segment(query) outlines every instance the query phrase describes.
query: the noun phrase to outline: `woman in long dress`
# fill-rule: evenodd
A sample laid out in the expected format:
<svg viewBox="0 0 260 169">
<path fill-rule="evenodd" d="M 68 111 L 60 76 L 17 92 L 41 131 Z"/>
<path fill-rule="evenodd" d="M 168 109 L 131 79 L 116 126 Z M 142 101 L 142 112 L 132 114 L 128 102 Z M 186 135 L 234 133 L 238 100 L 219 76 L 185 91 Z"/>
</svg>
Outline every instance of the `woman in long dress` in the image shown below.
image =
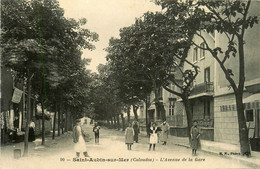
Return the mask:
<svg viewBox="0 0 260 169">
<path fill-rule="evenodd" d="M 73 142 L 75 143 L 74 148 L 74 149 L 76 152 L 76 156 L 79 157 L 81 152 L 85 157 L 89 157 L 87 152 L 86 150 L 86 146 L 85 141 L 83 137 L 83 131 L 81 127 L 81 122 L 78 118 L 78 120 L 76 120 L 76 124 L 73 129 Z"/>
<path fill-rule="evenodd" d="M 132 127 L 131 123 L 128 124 L 130 125 L 126 128 L 125 133 L 125 142 L 127 145 L 127 149 L 130 150 L 131 150 L 131 148 L 134 142 L 134 129 Z"/>
<path fill-rule="evenodd" d="M 201 146 L 200 139 L 200 131 L 198 127 L 197 126 L 197 121 L 195 121 L 194 120 L 193 125 L 190 132 L 191 136 L 191 141 L 192 155 L 196 155 L 196 152 L 198 148 L 199 150 Z"/>
<path fill-rule="evenodd" d="M 138 142 L 138 135 L 140 131 L 139 127 L 139 123 L 136 121 L 133 122 L 134 136 L 134 140 L 137 144 Z"/>
<path fill-rule="evenodd" d="M 166 145 L 168 137 L 169 129 L 169 125 L 165 120 L 161 125 L 161 130 L 160 139 L 163 143 L 163 145 Z"/>
<path fill-rule="evenodd" d="M 29 125 L 29 132 L 28 141 L 31 142 L 35 141 L 35 134 L 34 130 L 35 128 L 35 124 L 33 120 L 32 119 Z"/>
<path fill-rule="evenodd" d="M 150 126 L 150 138 L 149 142 L 150 140 L 149 144 L 150 142 L 149 149 L 150 152 L 151 148 L 153 144 L 153 150 L 155 150 L 156 143 L 158 142 L 158 137 L 157 133 L 159 132 L 159 128 L 157 126 L 156 128 L 156 123 L 153 123 L 151 128 Z"/>
</svg>

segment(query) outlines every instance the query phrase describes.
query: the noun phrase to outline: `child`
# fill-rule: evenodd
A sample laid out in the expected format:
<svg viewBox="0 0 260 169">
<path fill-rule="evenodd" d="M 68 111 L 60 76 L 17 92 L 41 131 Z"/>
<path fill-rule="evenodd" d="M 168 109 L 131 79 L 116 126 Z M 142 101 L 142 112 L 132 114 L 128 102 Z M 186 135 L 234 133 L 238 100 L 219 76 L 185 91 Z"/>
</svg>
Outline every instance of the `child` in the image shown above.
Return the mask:
<svg viewBox="0 0 260 169">
<path fill-rule="evenodd" d="M 134 128 L 133 130 L 132 126 L 130 122 L 129 125 L 126 129 L 125 132 L 125 142 L 127 145 L 128 150 L 131 150 L 131 148 L 134 142 Z"/>
<path fill-rule="evenodd" d="M 101 127 L 97 126 L 97 122 L 95 122 L 93 129 L 93 130 L 95 137 L 95 144 L 99 144 L 99 132 L 100 128 Z"/>
<path fill-rule="evenodd" d="M 80 153 L 82 152 L 85 157 L 89 157 L 87 152 L 86 150 L 86 146 L 85 141 L 83 137 L 84 134 L 83 133 L 81 126 L 81 121 L 82 120 L 78 119 L 76 120 L 76 124 L 73 129 L 73 141 L 75 144 L 74 148 L 76 152 L 76 156 L 79 157 L 80 157 Z"/>
<path fill-rule="evenodd" d="M 150 139 L 149 152 L 151 150 L 152 144 L 153 146 L 153 152 L 155 149 L 156 144 L 158 141 L 158 137 L 157 133 L 159 132 L 159 128 L 156 127 L 156 123 L 154 122 L 152 125 L 152 127 L 150 127 Z"/>
<path fill-rule="evenodd" d="M 191 136 L 191 141 L 192 155 L 195 155 L 196 157 L 196 152 L 198 148 L 199 150 L 200 146 L 200 131 L 198 127 L 197 126 L 197 122 L 196 119 L 193 123 L 193 125 L 190 132 Z"/>
</svg>

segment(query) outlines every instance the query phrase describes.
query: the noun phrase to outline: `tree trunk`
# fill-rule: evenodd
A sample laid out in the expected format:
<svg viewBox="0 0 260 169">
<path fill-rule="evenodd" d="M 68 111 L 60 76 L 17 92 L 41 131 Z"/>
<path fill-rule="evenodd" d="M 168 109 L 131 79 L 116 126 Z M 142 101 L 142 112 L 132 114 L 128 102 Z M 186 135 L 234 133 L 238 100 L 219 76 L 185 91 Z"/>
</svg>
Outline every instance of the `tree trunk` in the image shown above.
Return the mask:
<svg viewBox="0 0 260 169">
<path fill-rule="evenodd" d="M 158 100 L 158 101 L 155 102 L 156 111 L 157 115 L 158 118 L 164 121 L 166 120 L 166 113 L 163 103 Z"/>
<path fill-rule="evenodd" d="M 193 115 L 191 109 L 192 108 L 190 103 L 190 99 L 189 101 L 188 96 L 185 96 L 181 99 L 183 99 L 183 104 L 184 102 L 185 109 L 187 120 L 187 128 L 188 126 L 187 130 L 187 134 L 189 138 L 189 143 L 191 143 L 191 137 L 190 132 L 192 125 Z"/>
<path fill-rule="evenodd" d="M 41 99 L 41 103 L 42 113 L 42 145 L 46 144 L 45 143 L 45 121 L 44 106 L 44 100 L 42 95 Z"/>
<path fill-rule="evenodd" d="M 57 111 L 58 115 L 57 113 L 58 117 L 58 136 L 60 136 L 60 112 L 61 114 L 60 109 L 60 103 L 58 106 L 58 113 Z"/>
<path fill-rule="evenodd" d="M 161 108 L 159 98 L 159 90 L 155 83 L 152 85 L 154 85 L 154 89 L 155 99 L 154 99 L 156 111 L 156 118 L 161 118 L 161 111 L 160 106 Z"/>
<path fill-rule="evenodd" d="M 239 130 L 240 148 L 241 154 L 244 155 L 251 156 L 250 145 L 249 146 L 248 130 L 246 124 L 246 122 L 244 114 L 243 96 L 243 91 L 238 91 L 236 94 L 235 92 L 236 100 L 237 113 L 238 121 Z"/>
<path fill-rule="evenodd" d="M 164 121 L 166 121 L 166 112 L 164 106 L 162 102 L 159 102 L 158 104 L 161 117 L 160 115 L 160 118 Z"/>
<path fill-rule="evenodd" d="M 61 133 L 64 134 L 64 125 L 63 112 L 63 108 L 60 114 L 61 118 L 60 116 L 61 128 Z"/>
<path fill-rule="evenodd" d="M 114 122 L 114 126 L 113 126 L 115 129 L 117 124 L 115 114 L 113 117 Z"/>
<path fill-rule="evenodd" d="M 71 113 L 71 109 L 67 109 L 70 110 L 66 113 L 68 113 L 67 126 L 68 131 L 72 131 L 73 129 L 73 123 Z"/>
<path fill-rule="evenodd" d="M 121 115 L 122 124 L 122 128 L 124 132 L 125 130 L 125 119 L 123 113 L 119 114 Z"/>
<path fill-rule="evenodd" d="M 8 139 L 7 138 L 7 122 L 6 115 L 6 111 L 3 112 L 4 116 L 4 124 L 3 137 L 3 143 L 7 143 Z"/>
<path fill-rule="evenodd" d="M 117 127 L 119 131 L 120 129 L 120 123 L 119 119 L 119 115 L 120 114 L 116 115 L 117 121 Z"/>
<path fill-rule="evenodd" d="M 56 124 L 56 120 L 57 108 L 57 103 L 55 103 L 55 108 L 54 117 L 53 128 L 53 132 L 52 139 L 55 139 L 55 130 L 56 126 L 55 128 Z"/>
<path fill-rule="evenodd" d="M 137 106 L 133 104 L 132 107 L 133 105 L 133 111 L 135 119 L 136 120 L 138 120 L 138 113 L 137 115 L 138 106 Z"/>
<path fill-rule="evenodd" d="M 148 106 L 149 104 L 146 96 L 146 103 L 145 101 L 146 106 L 145 104 L 146 110 L 145 108 L 146 116 L 145 114 L 146 122 L 146 127 L 147 135 L 148 137 L 150 132 L 149 131 L 150 125 L 149 127 L 148 116 Z"/>
<path fill-rule="evenodd" d="M 29 132 L 29 128 L 31 117 L 30 109 L 31 105 L 30 103 L 31 91 L 31 78 L 28 70 L 28 76 L 27 80 L 28 78 L 27 85 L 28 92 L 27 99 L 28 99 L 27 102 L 27 112 L 26 119 L 27 117 L 26 126 L 24 141 L 24 152 L 23 156 L 25 157 L 28 156 L 28 140 Z"/>
<path fill-rule="evenodd" d="M 114 125 L 113 120 L 113 116 L 110 117 L 111 123 L 111 127 L 115 126 Z"/>
<path fill-rule="evenodd" d="M 65 132 L 68 132 L 68 113 L 66 109 L 65 114 Z"/>
</svg>

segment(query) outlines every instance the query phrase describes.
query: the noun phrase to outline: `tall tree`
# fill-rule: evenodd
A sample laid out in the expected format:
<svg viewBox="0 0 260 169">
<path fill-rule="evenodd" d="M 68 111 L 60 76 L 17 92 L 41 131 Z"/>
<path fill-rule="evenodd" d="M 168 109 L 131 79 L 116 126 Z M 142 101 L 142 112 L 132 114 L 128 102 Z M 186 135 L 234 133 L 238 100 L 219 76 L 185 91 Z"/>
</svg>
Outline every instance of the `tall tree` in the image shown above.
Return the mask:
<svg viewBox="0 0 260 169">
<path fill-rule="evenodd" d="M 108 60 L 114 70 L 120 74 L 120 79 L 124 78 L 128 80 L 128 83 L 120 83 L 126 85 L 129 89 L 129 86 L 137 86 L 132 90 L 136 91 L 145 90 L 149 92 L 149 88 L 152 88 L 155 94 L 155 103 L 157 111 L 161 116 L 161 119 L 166 119 L 164 107 L 160 100 L 160 96 L 159 94 L 162 86 L 168 91 L 182 98 L 186 109 L 188 125 L 188 131 L 189 133 L 192 123 L 192 113 L 190 103 L 188 98 L 190 94 L 192 83 L 198 74 L 199 68 L 187 60 L 188 53 L 191 43 L 188 41 L 193 38 L 194 32 L 182 29 L 178 25 L 177 21 L 173 21 L 166 15 L 159 13 L 148 13 L 150 12 L 144 14 L 144 16 L 136 20 L 136 23 L 128 27 L 121 30 L 120 39 L 111 39 L 110 42 Z M 191 69 L 187 70 L 183 70 L 184 63 L 190 64 Z M 176 91 L 169 89 L 169 83 L 173 84 L 177 87 Z M 147 93 L 142 95 L 143 100 L 145 100 Z M 125 89 L 121 92 L 127 93 Z"/>
<path fill-rule="evenodd" d="M 3 53 L 3 61 L 4 65 L 17 72 L 16 75 L 22 79 L 27 80 L 27 84 L 32 83 L 28 89 L 32 88 L 33 92 L 44 104 L 53 99 L 47 99 L 46 91 L 47 85 L 51 88 L 56 88 L 59 83 L 66 80 L 65 77 L 71 77 L 70 75 L 76 72 L 87 73 L 87 72 L 82 71 L 84 67 L 82 64 L 81 53 L 81 49 L 94 49 L 94 46 L 90 42 L 98 40 L 98 35 L 82 27 L 86 23 L 86 19 L 77 20 L 65 18 L 63 9 L 59 7 L 58 1 L 52 0 L 46 0 L 42 1 L 34 0 L 30 1 L 22 0 L 5 0 L 1 1 L 2 11 L 2 32 L 1 45 Z M 28 132 L 26 129 L 25 142 L 25 157 L 28 153 Z M 86 80 L 86 76 L 80 77 L 81 81 Z M 28 120 L 27 129 L 31 117 L 27 117 L 27 122 Z M 42 104 L 44 113 L 44 107 L 49 108 Z M 44 143 L 44 134 L 43 136 L 43 145 Z"/>
<path fill-rule="evenodd" d="M 168 14 L 174 17 L 172 14 L 176 11 L 176 5 L 181 6 L 189 10 L 183 11 L 187 17 L 182 18 L 183 26 L 187 29 L 195 31 L 195 36 L 201 39 L 205 44 L 205 46 L 201 46 L 194 41 L 191 41 L 193 45 L 203 50 L 209 51 L 211 55 L 217 62 L 224 73 L 226 78 L 234 92 L 236 102 L 239 131 L 240 148 L 241 154 L 250 156 L 251 155 L 248 137 L 248 132 L 244 114 L 243 95 L 245 80 L 245 51 L 244 47 L 245 43 L 245 34 L 248 29 L 253 28 L 254 25 L 258 23 L 259 18 L 249 14 L 251 2 L 251 0 L 242 1 L 238 0 L 224 1 L 203 1 L 185 3 L 175 2 L 163 2 L 163 7 L 167 8 Z M 204 35 L 199 32 L 213 33 L 216 31 L 221 37 L 225 38 L 227 43 L 223 41 L 221 46 L 211 46 L 208 40 Z M 231 60 L 238 63 L 238 69 L 236 74 L 227 63 Z M 238 58 L 236 61 L 233 57 Z M 184 24 L 184 19 L 187 21 Z"/>
</svg>

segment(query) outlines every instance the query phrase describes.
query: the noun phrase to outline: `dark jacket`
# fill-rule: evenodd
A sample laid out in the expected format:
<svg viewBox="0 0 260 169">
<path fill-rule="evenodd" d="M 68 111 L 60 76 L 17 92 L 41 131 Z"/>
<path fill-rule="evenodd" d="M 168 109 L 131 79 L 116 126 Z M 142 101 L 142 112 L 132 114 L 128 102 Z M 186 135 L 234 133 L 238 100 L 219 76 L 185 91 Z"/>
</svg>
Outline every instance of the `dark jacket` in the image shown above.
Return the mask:
<svg viewBox="0 0 260 169">
<path fill-rule="evenodd" d="M 98 126 L 94 126 L 93 128 L 93 132 L 96 134 L 99 134 L 100 127 Z"/>
</svg>

